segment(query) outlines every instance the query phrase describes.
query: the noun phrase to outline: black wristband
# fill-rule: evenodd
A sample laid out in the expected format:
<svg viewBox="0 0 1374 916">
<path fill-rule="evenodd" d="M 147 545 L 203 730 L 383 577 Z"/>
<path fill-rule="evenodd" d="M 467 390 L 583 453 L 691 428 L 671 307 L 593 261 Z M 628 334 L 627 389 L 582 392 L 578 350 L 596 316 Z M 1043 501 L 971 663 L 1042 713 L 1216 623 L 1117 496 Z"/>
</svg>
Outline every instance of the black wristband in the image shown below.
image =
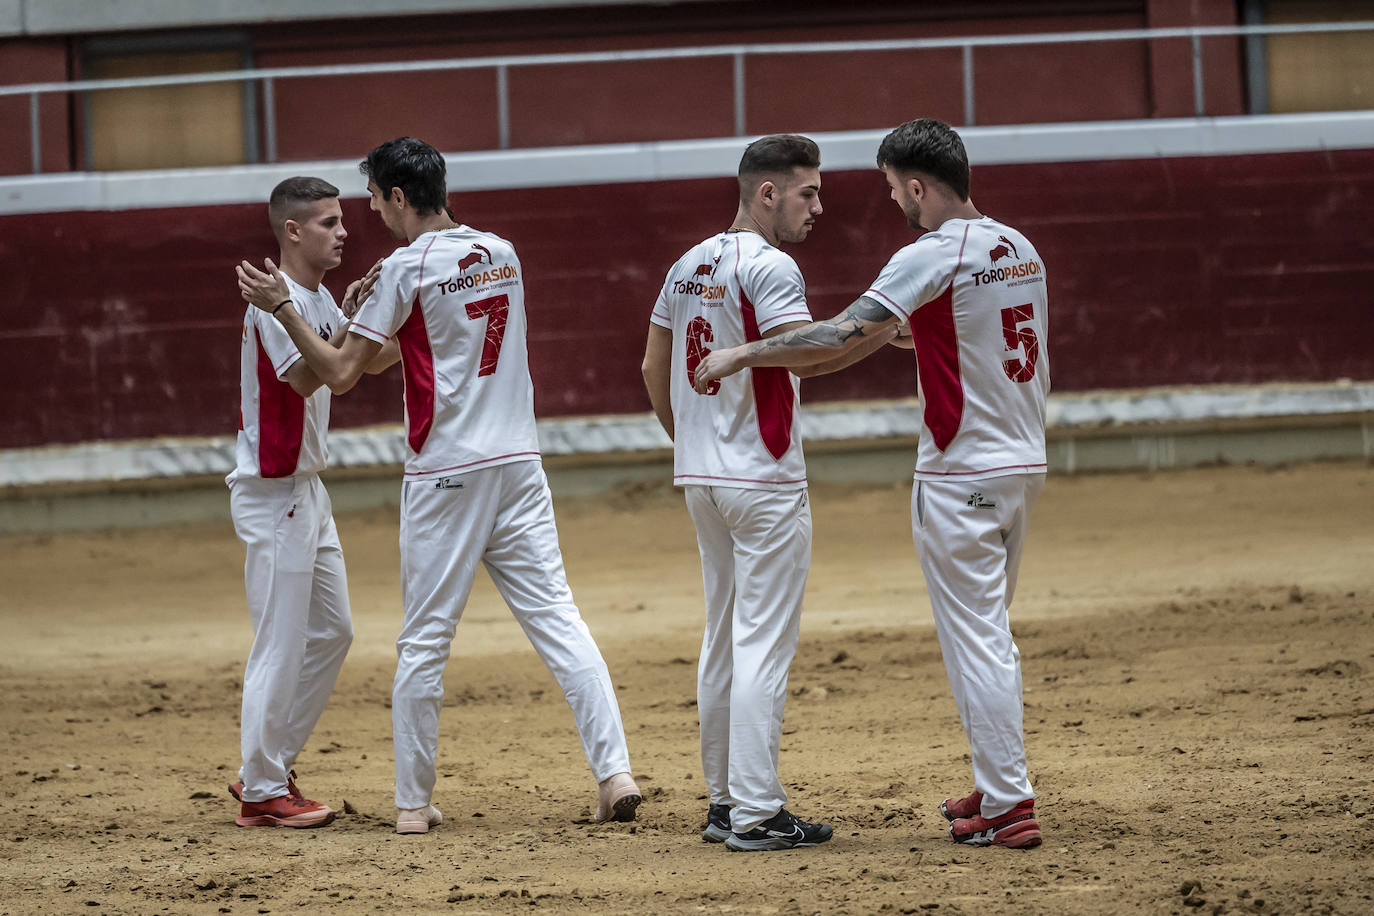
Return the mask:
<svg viewBox="0 0 1374 916">
<path fill-rule="evenodd" d="M 289 297 L 288 297 L 277 304 L 272 311 L 271 313 L 274 317 L 280 309 L 282 307 L 293 300 Z"/>
</svg>

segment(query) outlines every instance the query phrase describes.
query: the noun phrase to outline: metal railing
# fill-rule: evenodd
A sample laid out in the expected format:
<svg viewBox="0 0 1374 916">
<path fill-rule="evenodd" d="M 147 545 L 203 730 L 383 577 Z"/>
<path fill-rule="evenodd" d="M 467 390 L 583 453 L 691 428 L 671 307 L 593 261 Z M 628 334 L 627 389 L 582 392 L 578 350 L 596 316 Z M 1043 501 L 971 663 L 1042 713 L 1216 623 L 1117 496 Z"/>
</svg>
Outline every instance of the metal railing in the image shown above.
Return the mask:
<svg viewBox="0 0 1374 916">
<path fill-rule="evenodd" d="M 962 56 L 964 126 L 975 125 L 974 82 L 974 48 L 1121 41 L 1188 39 L 1191 44 L 1194 114 L 1200 118 L 1205 115 L 1202 43 L 1205 38 L 1245 37 L 1374 31 L 1374 19 L 1348 22 L 1265 25 L 1211 26 L 1062 32 L 941 38 L 725 45 L 659 49 L 477 57 L 379 63 L 267 68 L 160 76 L 54 82 L 0 86 L 0 97 L 28 95 L 33 173 L 42 172 L 40 101 L 41 95 L 230 82 L 261 83 L 264 160 L 277 162 L 277 137 L 275 111 L 275 82 L 289 79 L 493 68 L 496 76 L 498 149 L 510 147 L 509 69 L 522 67 L 704 58 L 732 58 L 734 135 L 746 135 L 746 59 L 751 56 L 851 53 L 959 48 Z"/>
</svg>

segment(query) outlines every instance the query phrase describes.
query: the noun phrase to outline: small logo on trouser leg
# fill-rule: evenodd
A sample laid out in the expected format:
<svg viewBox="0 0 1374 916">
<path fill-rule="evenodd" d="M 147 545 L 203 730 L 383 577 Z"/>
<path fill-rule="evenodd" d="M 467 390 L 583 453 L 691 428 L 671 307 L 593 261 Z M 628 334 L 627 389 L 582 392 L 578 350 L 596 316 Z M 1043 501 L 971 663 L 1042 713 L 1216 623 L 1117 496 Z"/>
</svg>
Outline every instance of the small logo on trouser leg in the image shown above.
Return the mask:
<svg viewBox="0 0 1374 916">
<path fill-rule="evenodd" d="M 464 486 L 463 481 L 448 477 L 436 479 L 434 486 L 435 489 L 462 489 Z"/>
<path fill-rule="evenodd" d="M 976 508 L 996 508 L 996 503 L 987 500 L 981 492 L 973 492 L 968 498 L 966 502 L 968 506 Z"/>
</svg>

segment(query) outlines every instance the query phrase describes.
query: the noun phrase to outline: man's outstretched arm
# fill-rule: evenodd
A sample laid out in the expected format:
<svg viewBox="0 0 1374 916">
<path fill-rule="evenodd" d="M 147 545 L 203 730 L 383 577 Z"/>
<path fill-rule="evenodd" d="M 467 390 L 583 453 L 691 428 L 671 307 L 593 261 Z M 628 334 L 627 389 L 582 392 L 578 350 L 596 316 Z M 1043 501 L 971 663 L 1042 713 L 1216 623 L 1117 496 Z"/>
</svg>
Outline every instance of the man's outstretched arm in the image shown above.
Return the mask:
<svg viewBox="0 0 1374 916">
<path fill-rule="evenodd" d="M 793 330 L 739 347 L 711 351 L 698 365 L 695 375 L 695 386 L 699 392 L 711 381 L 731 375 L 745 368 L 759 366 L 782 366 L 794 369 L 837 361 L 831 370 L 849 364 L 841 359 L 857 348 L 875 349 L 893 337 L 893 328 L 900 320 L 898 316 L 872 299 L 860 297 L 843 312 L 828 320 L 809 324 Z M 798 375 L 813 374 L 802 369 Z"/>
</svg>

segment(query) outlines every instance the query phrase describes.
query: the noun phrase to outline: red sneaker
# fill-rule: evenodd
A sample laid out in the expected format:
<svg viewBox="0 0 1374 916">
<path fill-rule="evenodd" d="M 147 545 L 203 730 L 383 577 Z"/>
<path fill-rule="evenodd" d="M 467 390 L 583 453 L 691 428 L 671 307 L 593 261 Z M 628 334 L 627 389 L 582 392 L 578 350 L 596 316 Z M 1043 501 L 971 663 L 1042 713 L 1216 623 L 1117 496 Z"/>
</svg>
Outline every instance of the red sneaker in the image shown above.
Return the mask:
<svg viewBox="0 0 1374 916">
<path fill-rule="evenodd" d="M 1033 798 L 1020 803 L 1008 812 L 993 818 L 985 818 L 980 815 L 952 820 L 949 827 L 951 838 L 958 843 L 975 846 L 997 845 L 1012 848 L 1027 848 L 1039 845 L 1043 841 L 1038 822 L 1034 819 Z"/>
<path fill-rule="evenodd" d="M 942 815 L 949 821 L 974 817 L 980 815 L 983 793 L 976 791 L 961 799 L 947 798 L 940 804 L 939 809 Z"/>
<path fill-rule="evenodd" d="M 262 826 L 303 828 L 320 827 L 328 824 L 335 818 L 335 811 L 320 803 L 291 795 L 286 795 L 261 802 L 242 802 L 240 816 L 234 821 L 240 827 Z"/>
</svg>

